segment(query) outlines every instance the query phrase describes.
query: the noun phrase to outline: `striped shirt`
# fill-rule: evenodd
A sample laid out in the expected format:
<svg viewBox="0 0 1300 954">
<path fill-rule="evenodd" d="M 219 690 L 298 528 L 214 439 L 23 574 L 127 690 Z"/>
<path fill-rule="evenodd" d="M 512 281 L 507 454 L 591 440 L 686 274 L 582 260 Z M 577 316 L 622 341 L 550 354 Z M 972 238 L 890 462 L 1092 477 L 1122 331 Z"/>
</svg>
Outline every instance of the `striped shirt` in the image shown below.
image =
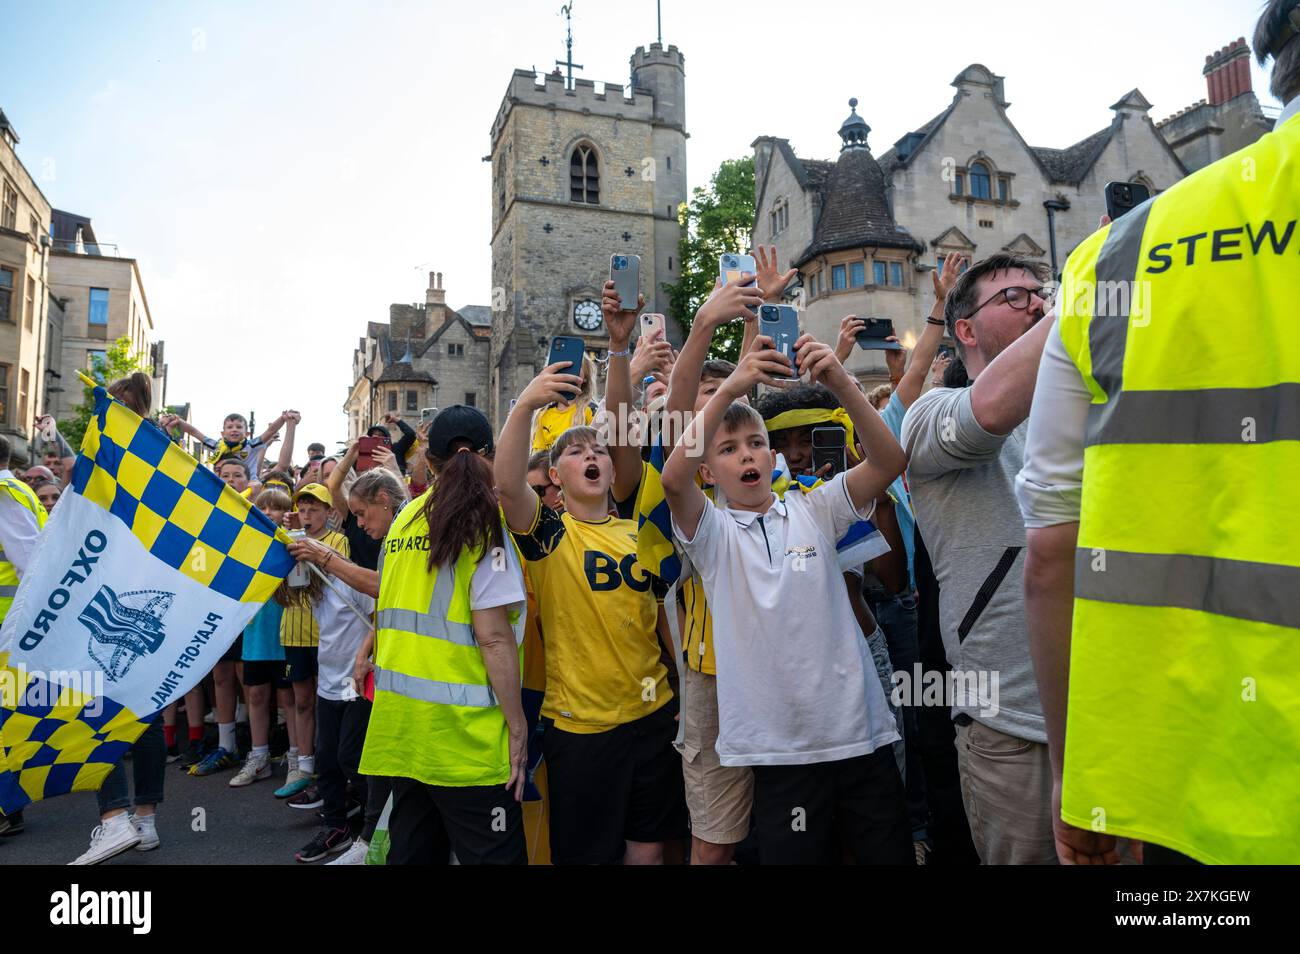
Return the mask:
<svg viewBox="0 0 1300 954">
<path fill-rule="evenodd" d="M 282 646 L 303 647 L 315 647 L 319 645 L 319 626 L 311 606 L 296 604 L 284 608 L 280 624 L 280 641 Z M 327 531 L 318 541 L 346 557 L 350 557 L 350 550 L 347 539 L 340 533 Z"/>
</svg>

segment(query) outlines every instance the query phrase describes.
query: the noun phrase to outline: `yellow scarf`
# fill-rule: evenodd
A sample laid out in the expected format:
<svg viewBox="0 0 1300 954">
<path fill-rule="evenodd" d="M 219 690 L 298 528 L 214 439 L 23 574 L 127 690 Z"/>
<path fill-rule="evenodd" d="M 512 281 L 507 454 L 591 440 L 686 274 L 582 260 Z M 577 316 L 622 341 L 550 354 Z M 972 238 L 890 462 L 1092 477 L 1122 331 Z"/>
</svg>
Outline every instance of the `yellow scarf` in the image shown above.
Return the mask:
<svg viewBox="0 0 1300 954">
<path fill-rule="evenodd" d="M 785 411 L 765 421 L 768 433 L 799 427 L 814 426 L 820 424 L 835 424 L 843 427 L 845 431 L 847 451 L 854 460 L 858 459 L 855 444 L 854 428 L 848 413 L 843 407 L 833 409 L 817 408 L 802 408 Z"/>
</svg>

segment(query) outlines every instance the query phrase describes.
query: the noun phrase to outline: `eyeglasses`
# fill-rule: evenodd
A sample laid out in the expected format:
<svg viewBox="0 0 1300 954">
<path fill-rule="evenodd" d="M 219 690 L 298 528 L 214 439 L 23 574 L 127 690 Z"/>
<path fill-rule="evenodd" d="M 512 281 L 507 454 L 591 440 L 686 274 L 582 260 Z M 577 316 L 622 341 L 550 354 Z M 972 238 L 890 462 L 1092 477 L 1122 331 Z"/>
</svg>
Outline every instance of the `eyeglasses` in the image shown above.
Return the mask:
<svg viewBox="0 0 1300 954">
<path fill-rule="evenodd" d="M 543 485 L 530 485 L 532 490 L 540 497 L 543 497 L 551 489 L 556 487 L 557 485 L 553 483 L 548 483 Z"/>
<path fill-rule="evenodd" d="M 1042 285 L 1034 287 L 1018 286 L 1009 286 L 998 291 L 964 316 L 967 320 L 972 317 L 980 310 L 1000 297 L 1004 298 L 1007 304 L 1011 307 L 1018 310 L 1025 310 L 1029 308 L 1032 296 L 1036 296 L 1046 304 L 1048 298 Z"/>
</svg>

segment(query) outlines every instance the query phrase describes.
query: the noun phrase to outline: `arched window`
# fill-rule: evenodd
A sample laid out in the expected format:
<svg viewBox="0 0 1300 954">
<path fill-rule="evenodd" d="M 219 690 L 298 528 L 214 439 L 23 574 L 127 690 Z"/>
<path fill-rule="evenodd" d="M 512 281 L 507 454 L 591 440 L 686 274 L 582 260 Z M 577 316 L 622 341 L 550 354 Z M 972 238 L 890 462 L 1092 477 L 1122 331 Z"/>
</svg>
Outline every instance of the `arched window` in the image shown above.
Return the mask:
<svg viewBox="0 0 1300 954">
<path fill-rule="evenodd" d="M 969 167 L 970 188 L 970 196 L 979 199 L 987 199 L 991 198 L 990 174 L 987 166 L 981 162 L 976 162 Z"/>
<path fill-rule="evenodd" d="M 599 204 L 599 184 L 597 162 L 595 151 L 590 145 L 579 145 L 572 151 L 570 163 L 571 201 Z"/>
</svg>

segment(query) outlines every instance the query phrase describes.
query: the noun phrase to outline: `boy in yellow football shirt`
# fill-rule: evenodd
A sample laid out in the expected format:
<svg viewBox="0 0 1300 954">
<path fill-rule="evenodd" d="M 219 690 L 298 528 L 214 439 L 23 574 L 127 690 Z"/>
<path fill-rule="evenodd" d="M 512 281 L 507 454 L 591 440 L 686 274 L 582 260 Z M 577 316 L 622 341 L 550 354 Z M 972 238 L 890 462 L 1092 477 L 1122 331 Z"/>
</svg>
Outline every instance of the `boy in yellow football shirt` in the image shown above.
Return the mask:
<svg viewBox="0 0 1300 954">
<path fill-rule="evenodd" d="M 684 836 L 686 824 L 680 761 L 672 747 L 677 707 L 669 685 L 656 634 L 657 604 L 649 576 L 636 562 L 636 522 L 609 516 L 609 497 L 614 472 L 609 451 L 592 427 L 573 427 L 560 434 L 552 446 L 550 476 L 561 487 L 566 510 L 561 514 L 544 505 L 527 480 L 532 413 L 561 397 L 578 379 L 552 364 L 524 390 L 505 424 L 497 450 L 495 473 L 505 517 L 524 558 L 537 597 L 546 664 L 543 749 L 549 781 L 551 856 L 555 864 L 662 864 L 664 842 Z"/>
</svg>

